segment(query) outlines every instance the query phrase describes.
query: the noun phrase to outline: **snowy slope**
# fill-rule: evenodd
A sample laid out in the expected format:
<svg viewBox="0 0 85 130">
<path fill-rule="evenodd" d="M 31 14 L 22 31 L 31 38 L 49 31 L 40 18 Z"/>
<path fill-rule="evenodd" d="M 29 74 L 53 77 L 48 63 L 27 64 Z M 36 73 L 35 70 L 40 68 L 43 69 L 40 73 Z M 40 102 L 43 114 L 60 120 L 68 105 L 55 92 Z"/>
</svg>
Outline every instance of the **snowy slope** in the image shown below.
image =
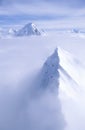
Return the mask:
<svg viewBox="0 0 85 130">
<path fill-rule="evenodd" d="M 69 88 L 68 86 L 66 89 L 64 88 L 61 89 L 65 89 L 65 92 L 68 91 L 68 95 L 71 96 L 73 96 L 74 93 L 80 94 L 82 94 L 80 93 L 85 91 L 84 85 L 85 86 L 84 78 L 85 76 L 85 66 L 74 56 L 68 52 L 64 50 L 59 48 L 58 51 L 59 49 L 60 64 L 60 70 L 59 70 L 61 75 L 61 79 L 63 80 L 67 80 L 69 84 L 69 80 L 70 81 L 70 85 L 73 86 Z M 72 93 L 67 90 L 70 90 L 68 89 L 73 90 Z M 62 82 L 65 83 L 65 82 L 66 81 Z"/>
<path fill-rule="evenodd" d="M 83 119 L 84 121 L 85 119 L 85 115 L 84 111 L 85 107 L 85 78 L 84 80 L 85 74 L 85 67 L 78 59 L 78 57 L 76 57 L 65 50 L 60 48 L 59 47 L 58 52 L 60 60 L 60 69 L 59 67 L 60 79 L 59 96 L 61 100 L 63 112 L 65 116 L 65 118 L 67 122 L 66 130 L 76 130 L 74 129 L 80 130 L 82 127 L 82 130 L 84 130 L 85 126 Z M 77 120 L 76 118 L 77 116 Z"/>
<path fill-rule="evenodd" d="M 64 116 L 64 120 L 66 120 L 67 126 L 66 125 L 66 130 L 73 130 L 77 129 L 80 130 L 81 127 L 82 129 L 83 130 L 84 130 L 85 126 L 84 122 L 83 121 L 84 119 L 85 121 L 85 114 L 80 110 L 84 110 L 85 108 L 85 100 L 84 102 L 85 94 L 85 83 L 84 79 L 85 75 L 85 66 L 78 60 L 79 59 L 65 50 L 59 47 L 58 49 L 54 51 L 54 52 L 47 60 L 44 65 L 40 74 L 38 78 L 39 80 L 40 87 L 47 89 L 51 90 L 51 92 L 56 92 L 56 96 L 58 93 L 58 95 L 60 99 L 63 112 Z M 79 125 L 77 125 L 76 117 L 75 116 L 77 112 L 77 118 Z M 57 92 L 56 90 L 57 87 Z M 83 117 L 83 120 L 82 119 Z"/>
<path fill-rule="evenodd" d="M 42 87 L 46 88 L 48 85 L 48 87 L 51 86 L 53 90 L 52 82 L 54 85 L 55 83 L 54 90 L 56 85 L 57 88 L 59 85 L 58 81 L 59 75 L 58 68 L 59 70 L 59 59 L 57 49 L 56 49 L 53 54 L 49 57 L 47 59 L 43 66 L 40 74 L 41 76 L 41 83 L 39 83 L 43 86 Z"/>
<path fill-rule="evenodd" d="M 85 114 L 80 110 L 83 110 L 84 112 L 85 106 L 85 100 L 84 102 L 85 94 L 85 83 L 84 79 L 85 75 L 85 66 L 78 60 L 79 59 L 65 50 L 59 47 L 58 49 L 54 51 L 54 52 L 46 61 L 41 70 L 41 72 L 38 78 L 39 81 L 37 87 L 39 84 L 38 91 L 40 86 L 41 87 L 45 89 L 44 90 L 50 90 L 54 95 L 56 92 L 56 97 L 58 93 L 58 96 L 61 102 L 62 109 L 64 116 L 64 120 L 65 120 L 67 124 L 65 130 L 73 130 L 77 129 L 80 130 L 81 127 L 84 130 L 85 126 L 83 121 L 84 120 L 85 120 Z M 76 118 L 75 116 L 77 112 L 77 120 L 76 122 Z M 78 121 L 79 124 L 77 124 L 77 122 Z M 40 89 L 42 90 L 44 89 Z M 56 90 L 57 88 L 57 92 Z M 83 117 L 83 120 L 82 119 Z"/>
<path fill-rule="evenodd" d="M 42 34 L 45 34 L 43 30 L 41 31 L 37 28 L 37 26 L 34 24 L 33 23 L 28 23 L 28 24 L 24 25 L 24 27 L 20 28 L 21 26 L 20 27 L 16 27 L 16 29 L 13 28 L 12 26 L 11 28 L 2 28 L 2 30 L 0 30 L 0 35 L 1 35 L 1 38 L 12 38 L 13 37 L 31 36 L 31 35 L 36 35 L 38 36 L 41 35 L 41 32 Z M 20 28 L 20 29 L 19 28 Z"/>
<path fill-rule="evenodd" d="M 22 28 L 15 33 L 15 36 L 23 36 L 36 35 L 41 35 L 40 31 L 37 29 L 36 25 L 33 24 L 33 23 L 29 23 L 27 24 Z"/>
<path fill-rule="evenodd" d="M 10 28 L 8 32 L 8 34 L 13 36 L 18 32 L 12 28 Z"/>
</svg>

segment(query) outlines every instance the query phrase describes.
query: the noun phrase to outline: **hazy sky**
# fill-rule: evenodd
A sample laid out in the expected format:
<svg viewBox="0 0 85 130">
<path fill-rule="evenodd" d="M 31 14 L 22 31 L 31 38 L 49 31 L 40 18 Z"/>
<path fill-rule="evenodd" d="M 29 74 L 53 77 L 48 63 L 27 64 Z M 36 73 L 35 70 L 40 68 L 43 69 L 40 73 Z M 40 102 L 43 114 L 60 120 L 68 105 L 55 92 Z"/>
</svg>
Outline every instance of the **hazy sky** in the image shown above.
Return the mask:
<svg viewBox="0 0 85 130">
<path fill-rule="evenodd" d="M 40 19 L 43 18 L 52 18 L 52 19 L 56 17 L 57 18 L 59 18 L 59 16 L 63 18 L 70 17 L 80 17 L 85 16 L 85 0 L 0 0 L 0 16 L 3 15 L 7 15 L 5 16 L 12 15 L 10 16 L 16 15 L 14 16 L 19 15 L 21 15 L 25 17 L 27 17 L 27 15 L 34 17 L 34 18 L 34 19 L 38 18 L 38 15 Z M 33 16 L 37 16 L 35 17 Z"/>
<path fill-rule="evenodd" d="M 13 3 L 20 3 L 27 4 L 32 3 L 33 4 L 37 2 L 39 3 L 42 2 L 46 2 L 50 3 L 51 2 L 53 4 L 63 4 L 65 6 L 78 7 L 76 8 L 84 7 L 85 5 L 85 0 L 0 0 L 0 4 L 3 5 L 5 5 Z"/>
<path fill-rule="evenodd" d="M 0 0 L 0 8 L 1 12 L 3 9 L 5 13 L 6 10 L 4 9 L 8 8 L 8 10 L 12 9 L 10 8 L 13 7 L 12 10 L 13 8 L 15 9 L 16 7 L 17 11 L 21 10 L 19 11 L 22 11 L 22 12 L 26 10 L 27 11 L 27 6 L 29 7 L 29 13 L 32 7 L 32 11 L 34 6 L 34 11 L 36 7 L 37 10 L 39 7 L 41 12 L 43 9 L 43 12 L 45 7 L 46 11 L 49 11 L 49 7 L 52 12 L 54 10 L 52 10 L 54 6 L 55 11 L 60 8 L 62 9 L 63 8 L 67 9 L 68 8 L 70 9 L 68 10 L 75 9 L 84 9 L 85 7 L 85 0 Z M 26 8 L 25 8 L 23 7 L 26 7 Z M 24 9 L 23 11 L 23 8 L 24 8 Z M 16 10 L 15 11 L 16 13 Z"/>
</svg>

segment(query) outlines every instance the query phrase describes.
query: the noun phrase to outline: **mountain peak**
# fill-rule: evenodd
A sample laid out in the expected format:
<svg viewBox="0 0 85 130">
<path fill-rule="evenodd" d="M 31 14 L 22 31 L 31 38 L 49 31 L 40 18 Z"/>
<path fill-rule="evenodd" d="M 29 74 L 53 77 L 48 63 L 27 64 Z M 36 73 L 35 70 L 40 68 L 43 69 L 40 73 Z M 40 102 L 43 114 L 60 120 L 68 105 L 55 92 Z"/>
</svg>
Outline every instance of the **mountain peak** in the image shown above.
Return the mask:
<svg viewBox="0 0 85 130">
<path fill-rule="evenodd" d="M 48 57 L 45 63 L 44 64 L 43 68 L 48 70 L 49 72 L 49 74 L 57 75 L 56 74 L 57 69 L 58 71 L 59 65 L 59 59 L 58 52 L 58 48 L 56 48 L 52 55 Z"/>
<path fill-rule="evenodd" d="M 51 89 L 52 88 L 52 90 L 55 90 L 53 89 L 57 87 L 58 89 L 59 83 L 58 81 L 59 77 L 59 71 L 58 73 L 59 66 L 59 62 L 58 49 L 55 49 L 54 53 L 50 56 L 49 56 L 43 66 L 39 75 L 40 79 L 40 83 L 41 85 L 40 86 L 44 88 L 48 88 L 49 85 Z M 54 83 L 56 85 L 53 85 Z M 55 86 L 53 87 L 51 86 Z"/>
<path fill-rule="evenodd" d="M 37 26 L 31 22 L 29 23 L 28 23 L 24 26 L 26 27 L 30 27 L 28 26 L 35 27 Z"/>
<path fill-rule="evenodd" d="M 17 31 L 16 36 L 23 36 L 36 35 L 41 35 L 40 31 L 37 29 L 36 25 L 32 23 L 29 23 L 24 26 L 24 27 Z"/>
</svg>

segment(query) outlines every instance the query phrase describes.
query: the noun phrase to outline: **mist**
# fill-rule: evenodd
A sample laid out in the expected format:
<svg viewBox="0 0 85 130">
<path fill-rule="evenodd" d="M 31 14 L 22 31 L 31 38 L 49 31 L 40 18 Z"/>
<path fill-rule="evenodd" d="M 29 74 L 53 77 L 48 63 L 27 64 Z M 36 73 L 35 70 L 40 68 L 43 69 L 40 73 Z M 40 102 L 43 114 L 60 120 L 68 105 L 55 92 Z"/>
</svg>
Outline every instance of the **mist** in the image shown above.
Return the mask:
<svg viewBox="0 0 85 130">
<path fill-rule="evenodd" d="M 22 79 L 18 85 L 19 86 L 15 86 L 11 84 L 8 85 L 10 86 L 4 85 L 0 86 L 0 129 L 7 130 L 29 130 L 44 130 L 56 130 L 56 129 L 60 130 L 64 130 L 66 123 L 61 107 L 61 103 L 58 97 L 59 81 L 59 74 L 58 70 L 59 64 L 59 58 L 57 53 L 56 51 L 53 55 L 48 58 L 39 71 L 35 74 L 36 76 L 37 77 L 34 76 L 29 79 L 29 75 L 28 77 L 26 76 Z M 50 70 L 49 68 L 50 66 Z"/>
<path fill-rule="evenodd" d="M 33 130 L 38 129 L 50 129 L 69 130 L 81 129 L 84 130 L 85 128 L 84 122 L 85 118 L 84 110 L 85 106 L 85 84 L 84 80 L 85 74 L 85 43 L 85 36 L 81 38 L 81 33 L 77 34 L 69 32 L 68 33 L 67 29 L 62 31 L 58 30 L 48 31 L 46 36 L 35 37 L 11 38 L 7 38 L 7 37 L 0 39 L 0 97 L 0 128 L 6 130 L 16 129 L 17 130 L 29 129 Z M 54 24 L 50 23 L 44 23 L 44 27 L 47 27 L 47 25 L 52 28 L 56 25 L 56 20 Z M 55 51 L 54 51 L 58 46 L 58 54 L 55 56 L 53 55 Z M 57 22 L 59 27 L 61 27 L 61 23 Z M 49 61 L 50 57 L 55 60 Z M 75 27 L 75 22 L 73 27 L 71 23 L 71 28 Z M 66 24 L 62 24 L 63 28 Z M 46 67 L 49 62 L 49 67 Z M 61 71 L 60 66 L 61 66 L 63 71 Z M 46 79 L 51 79 L 49 80 Z"/>
</svg>

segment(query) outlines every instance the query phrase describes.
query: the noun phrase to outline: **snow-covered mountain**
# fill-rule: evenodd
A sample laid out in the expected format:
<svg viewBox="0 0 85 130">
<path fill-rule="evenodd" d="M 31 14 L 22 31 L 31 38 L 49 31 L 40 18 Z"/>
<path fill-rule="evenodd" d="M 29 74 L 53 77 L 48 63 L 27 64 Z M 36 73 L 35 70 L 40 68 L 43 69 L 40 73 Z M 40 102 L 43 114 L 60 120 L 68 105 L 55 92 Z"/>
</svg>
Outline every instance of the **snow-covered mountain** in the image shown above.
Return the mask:
<svg viewBox="0 0 85 130">
<path fill-rule="evenodd" d="M 17 31 L 15 29 L 11 28 L 10 28 L 8 32 L 8 34 L 13 36 L 16 35 Z"/>
<path fill-rule="evenodd" d="M 60 61 L 58 53 L 58 47 L 47 59 L 44 63 L 40 70 L 39 74 L 38 75 L 36 79 L 35 77 L 35 82 L 33 82 L 33 86 L 32 87 L 33 91 L 31 91 L 31 97 L 32 95 L 34 99 L 38 99 L 37 98 L 41 100 L 42 97 L 43 103 L 44 104 L 46 103 L 49 107 L 49 102 L 50 104 L 52 99 L 52 102 L 56 101 L 55 102 L 55 104 L 57 109 L 55 110 L 56 112 L 56 116 L 55 115 L 53 111 L 50 109 L 49 108 L 47 114 L 45 116 L 45 120 L 46 118 L 50 121 L 48 122 L 47 120 L 44 125 L 44 121 L 42 118 L 42 127 L 40 126 L 42 130 L 47 130 L 47 127 L 48 129 L 50 124 L 50 130 L 56 130 L 58 128 L 60 130 L 64 130 L 66 123 L 66 122 L 63 115 L 61 108 L 61 106 L 59 98 L 58 99 L 59 93 L 59 84 L 60 86 L 59 79 L 60 77 L 59 72 L 59 68 L 60 64 L 59 66 Z M 53 118 L 56 117 L 56 120 L 56 122 L 51 120 L 50 122 L 51 117 L 51 114 L 49 113 L 52 113 Z M 39 114 L 40 118 L 42 114 L 41 115 L 42 111 L 41 110 L 38 111 L 41 111 L 40 116 Z M 53 97 L 49 101 L 51 95 Z M 44 108 L 44 112 L 48 109 L 46 108 L 45 110 Z M 43 106 L 42 104 L 42 107 L 46 107 L 45 105 Z M 45 102 L 43 99 L 43 98 L 45 98 Z M 53 104 L 52 108 L 54 106 Z M 47 100 L 47 104 L 46 102 Z M 48 118 L 49 116 L 49 120 Z M 48 98 L 49 96 L 49 99 Z"/>
<path fill-rule="evenodd" d="M 4 28 L 0 29 L 0 37 L 3 38 L 8 38 L 17 37 L 30 36 L 34 35 L 38 36 L 42 34 L 45 35 L 45 34 L 44 30 L 39 30 L 36 25 L 32 23 L 29 23 L 27 24 L 23 27 L 19 29 L 16 27 L 15 29 L 11 27 L 12 28 L 6 29 L 8 28 L 4 29 L 6 28 L 2 29 Z"/>
<path fill-rule="evenodd" d="M 15 36 L 24 36 L 37 35 L 41 35 L 41 32 L 37 29 L 36 25 L 32 23 L 29 23 L 27 24 L 22 28 L 15 32 Z"/>
<path fill-rule="evenodd" d="M 70 31 L 73 33 L 80 33 L 80 30 L 76 28 L 75 28 Z"/>
<path fill-rule="evenodd" d="M 64 118 L 66 119 L 67 117 L 68 121 L 66 123 L 68 123 L 68 127 L 70 130 L 69 126 L 72 125 L 73 130 L 74 130 L 73 123 L 74 123 L 75 115 L 75 110 L 77 111 L 78 108 L 78 112 L 82 109 L 80 108 L 85 108 L 85 104 L 84 104 L 80 106 L 81 102 L 85 103 L 84 99 L 85 89 L 85 84 L 84 80 L 85 74 L 85 66 L 73 55 L 67 51 L 61 48 L 57 48 L 52 55 L 48 57 L 46 61 L 41 69 L 41 70 L 38 77 L 37 81 L 37 88 L 38 86 L 37 92 L 41 93 L 43 90 L 43 94 L 46 90 L 48 91 L 59 97 L 60 97 L 62 104 L 64 113 L 66 114 Z M 72 114 L 71 116 L 70 114 L 73 107 L 73 103 L 74 104 L 79 108 L 74 107 L 74 111 L 73 109 Z M 58 129 L 61 130 L 60 125 L 59 127 L 58 123 L 56 128 L 60 128 Z M 78 115 L 78 119 L 81 118 L 79 114 Z M 65 127 L 63 126 L 61 122 L 61 127 L 62 125 L 64 130 L 64 128 Z M 68 106 L 70 108 L 67 110 Z M 65 123 L 64 120 L 63 119 L 63 123 L 64 123 Z M 76 126 L 77 128 L 77 124 L 75 122 Z M 82 111 L 81 114 L 82 116 Z M 71 120 L 72 117 L 72 122 Z M 62 118 L 61 121 L 62 123 Z M 84 125 L 83 122 L 82 124 Z M 69 118 L 70 116 L 70 120 Z"/>
<path fill-rule="evenodd" d="M 40 80 L 41 83 L 39 83 L 43 86 L 41 87 L 47 88 L 49 86 L 52 88 L 50 89 L 54 89 L 59 87 L 59 81 L 58 83 L 59 75 L 59 71 L 58 73 L 59 66 L 59 62 L 58 49 L 56 49 L 52 55 L 48 57 L 41 70 L 40 75 L 42 75 L 38 77 L 42 78 Z M 55 84 L 53 87 L 52 84 Z"/>
<path fill-rule="evenodd" d="M 53 54 L 53 55 L 49 57 L 44 65 L 42 71 L 43 72 L 42 76 L 43 74 L 42 83 L 44 87 L 44 84 L 50 84 L 50 86 L 52 82 L 55 82 L 54 85 L 55 87 L 55 84 L 57 85 L 64 95 L 68 96 L 68 98 L 72 98 L 76 100 L 76 99 L 80 98 L 83 93 L 85 92 L 85 87 L 84 89 L 85 84 L 84 80 L 85 74 L 85 66 L 73 55 L 63 49 L 59 47 Z M 57 80 L 58 82 L 55 81 Z"/>
<path fill-rule="evenodd" d="M 57 88 L 61 89 L 62 92 L 71 98 L 75 99 L 75 100 L 79 98 L 85 91 L 84 85 L 85 85 L 84 81 L 85 73 L 85 66 L 76 58 L 78 57 L 76 57 L 65 50 L 61 48 L 57 48 L 52 55 L 48 57 L 42 68 L 38 78 L 39 80 L 39 86 L 41 86 L 41 87 L 46 89 L 49 85 L 49 89 L 51 89 L 51 91 L 57 87 Z M 67 85 L 68 83 L 68 87 Z"/>
<path fill-rule="evenodd" d="M 78 59 L 78 57 L 76 57 L 67 51 L 61 48 L 57 48 L 54 52 L 50 57 L 48 57 L 41 70 L 40 74 L 38 78 L 39 82 L 38 82 L 40 87 L 44 88 L 44 92 L 45 90 L 49 90 L 52 94 L 53 91 L 53 95 L 55 92 L 57 96 L 60 97 L 60 100 L 63 108 L 64 116 L 65 114 L 64 118 L 68 120 L 67 121 L 66 123 L 68 124 L 66 130 L 70 129 L 71 128 L 74 130 L 74 128 L 77 128 L 77 122 L 75 122 L 75 126 L 73 126 L 75 119 L 76 121 L 75 115 L 75 111 L 76 111 L 78 119 L 78 120 L 82 119 L 81 116 L 81 114 L 84 120 L 85 118 L 85 114 L 82 114 L 81 108 L 85 109 L 85 100 L 84 102 L 85 96 L 85 78 L 84 80 L 85 74 L 85 67 Z M 82 127 L 85 127 L 83 120 L 82 123 L 79 124 L 79 128 L 78 130 Z M 75 105 L 74 110 L 73 107 L 74 103 Z M 82 105 L 81 103 L 82 101 Z M 72 113 L 71 111 L 72 109 Z M 79 113 L 80 111 L 80 115 Z M 68 108 L 70 109 L 67 109 Z M 64 130 L 64 127 L 63 128 Z"/>
</svg>

